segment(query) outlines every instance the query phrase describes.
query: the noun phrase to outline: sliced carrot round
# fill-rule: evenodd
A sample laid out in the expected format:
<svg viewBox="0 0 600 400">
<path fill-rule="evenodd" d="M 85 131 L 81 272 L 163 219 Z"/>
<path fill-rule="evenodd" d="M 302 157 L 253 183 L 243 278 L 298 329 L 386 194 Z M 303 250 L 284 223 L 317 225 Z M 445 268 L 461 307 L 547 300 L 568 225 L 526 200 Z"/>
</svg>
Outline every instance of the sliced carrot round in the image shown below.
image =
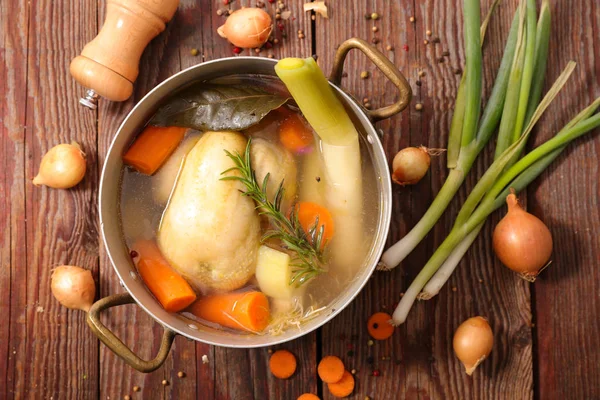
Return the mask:
<svg viewBox="0 0 600 400">
<path fill-rule="evenodd" d="M 278 350 L 272 354 L 269 363 L 269 367 L 273 375 L 278 378 L 282 379 L 286 379 L 292 376 L 296 370 L 297 364 L 295 356 L 290 352 L 286 350 Z"/>
<path fill-rule="evenodd" d="M 298 219 L 304 231 L 308 234 L 315 225 L 318 217 L 318 223 L 317 230 L 320 230 L 323 225 L 323 245 L 333 237 L 334 233 L 334 222 L 331 214 L 328 209 L 316 203 L 310 202 L 300 202 L 296 204 L 296 208 Z"/>
<path fill-rule="evenodd" d="M 296 399 L 298 400 L 320 400 L 320 398 L 318 396 L 311 393 L 305 393 L 303 394 Z"/>
<path fill-rule="evenodd" d="M 377 340 L 384 340 L 390 337 L 394 332 L 394 326 L 389 323 L 392 318 L 388 313 L 379 312 L 374 314 L 369 318 L 368 323 L 368 331 L 371 337 Z"/>
<path fill-rule="evenodd" d="M 341 398 L 349 396 L 353 392 L 355 385 L 355 381 L 353 376 L 348 371 L 344 371 L 344 373 L 341 380 L 335 383 L 328 383 L 328 387 L 332 395 L 336 397 Z"/>
<path fill-rule="evenodd" d="M 318 366 L 318 374 L 322 381 L 329 383 L 334 383 L 339 381 L 342 379 L 345 369 L 343 362 L 339 358 L 335 356 L 325 356 L 320 362 Z"/>
</svg>

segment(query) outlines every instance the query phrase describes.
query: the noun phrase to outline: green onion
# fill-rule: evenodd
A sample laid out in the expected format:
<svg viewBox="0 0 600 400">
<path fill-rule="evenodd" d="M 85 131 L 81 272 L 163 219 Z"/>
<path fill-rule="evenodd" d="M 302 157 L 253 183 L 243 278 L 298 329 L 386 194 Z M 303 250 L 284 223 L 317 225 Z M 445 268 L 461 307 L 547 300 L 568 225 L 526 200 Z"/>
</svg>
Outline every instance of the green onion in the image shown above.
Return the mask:
<svg viewBox="0 0 600 400">
<path fill-rule="evenodd" d="M 508 80 L 516 47 L 519 22 L 518 13 L 516 13 L 507 40 L 503 56 L 491 94 L 484 110 L 476 137 L 467 146 L 461 146 L 456 168 L 450 170 L 450 172 L 438 194 L 422 218 L 409 233 L 385 252 L 378 267 L 379 269 L 388 270 L 397 266 L 416 247 L 432 228 L 439 219 L 462 184 L 478 155 L 488 142 L 495 130 L 500 120 L 508 84 Z M 459 135 L 457 140 L 462 141 Z"/>
</svg>

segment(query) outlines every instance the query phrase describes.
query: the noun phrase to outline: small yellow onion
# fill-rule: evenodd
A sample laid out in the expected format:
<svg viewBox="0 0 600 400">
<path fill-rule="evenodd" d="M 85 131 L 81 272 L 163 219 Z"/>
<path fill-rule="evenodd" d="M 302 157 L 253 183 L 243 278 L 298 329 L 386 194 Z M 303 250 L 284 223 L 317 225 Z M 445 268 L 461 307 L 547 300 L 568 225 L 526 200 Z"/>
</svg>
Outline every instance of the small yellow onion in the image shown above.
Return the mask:
<svg viewBox="0 0 600 400">
<path fill-rule="evenodd" d="M 260 8 L 241 8 L 230 15 L 224 24 L 217 29 L 218 34 L 234 45 L 243 48 L 257 48 L 262 46 L 267 40 L 273 28 L 271 16 Z"/>
<path fill-rule="evenodd" d="M 455 354 L 463 364 L 468 375 L 471 375 L 477 367 L 490 353 L 492 349 L 494 340 L 493 333 L 489 324 L 486 319 L 480 316 L 476 316 L 468 319 L 459 326 L 454 335 L 453 342 L 453 346 Z"/>
<path fill-rule="evenodd" d="M 36 186 L 45 185 L 53 188 L 64 189 L 70 188 L 78 184 L 84 177 L 86 170 L 86 163 L 85 156 L 80 147 L 75 141 L 70 144 L 60 144 L 52 148 L 46 153 L 42 159 L 38 174 L 32 181 Z"/>
<path fill-rule="evenodd" d="M 519 204 L 515 194 L 511 193 L 507 197 L 508 212 L 495 228 L 493 235 L 493 250 L 503 264 L 510 269 L 520 274 L 521 277 L 529 281 L 534 281 L 538 274 L 549 263 L 553 247 L 553 241 L 550 231 L 542 221 L 533 215 L 525 211 Z"/>
<path fill-rule="evenodd" d="M 421 180 L 424 177 L 428 170 L 430 165 L 430 157 L 428 149 L 422 146 L 420 147 L 408 147 L 401 150 L 397 153 L 393 160 L 392 169 L 393 167 L 392 180 L 396 183 L 402 185 L 410 185 L 415 184 Z"/>
<path fill-rule="evenodd" d="M 51 290 L 56 299 L 64 306 L 71 309 L 79 309 L 88 312 L 93 303 L 95 296 L 95 284 L 91 272 L 80 267 L 76 266 L 63 265 L 54 269 L 51 278 Z"/>
</svg>

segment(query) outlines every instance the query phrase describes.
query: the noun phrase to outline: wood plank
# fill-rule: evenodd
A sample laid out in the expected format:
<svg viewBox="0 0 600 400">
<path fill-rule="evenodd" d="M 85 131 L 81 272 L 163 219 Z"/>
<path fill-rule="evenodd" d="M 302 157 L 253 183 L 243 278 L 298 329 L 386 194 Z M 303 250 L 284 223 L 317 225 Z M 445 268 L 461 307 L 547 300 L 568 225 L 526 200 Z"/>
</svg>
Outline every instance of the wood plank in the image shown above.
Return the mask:
<svg viewBox="0 0 600 400">
<path fill-rule="evenodd" d="M 277 347 L 288 349 L 298 357 L 300 368 L 294 377 L 285 381 L 274 378 L 268 370 L 268 354 L 266 349 L 243 350 L 237 349 L 214 348 L 215 374 L 214 386 L 209 381 L 199 382 L 198 392 L 206 395 L 207 400 L 213 398 L 208 395 L 213 388 L 214 399 L 292 399 L 307 391 L 316 392 L 316 333 L 311 333 L 300 339 Z M 291 56 L 307 57 L 312 54 L 311 43 L 311 16 L 302 14 L 302 2 L 285 2 L 292 16 L 285 22 L 283 32 L 276 25 L 275 36 L 280 42 L 270 50 L 264 50 L 258 54 L 252 49 L 244 51 L 241 55 L 264 56 L 271 54 L 276 58 Z M 202 7 L 201 20 L 196 26 L 203 26 L 202 32 L 181 51 L 189 52 L 191 46 L 199 48 L 205 61 L 233 55 L 233 46 L 217 35 L 216 30 L 226 19 L 216 14 L 218 9 L 224 10 L 228 9 L 219 2 L 203 0 L 200 7 Z M 242 0 L 231 4 L 228 8 L 235 9 L 245 6 L 255 6 L 256 1 Z M 265 9 L 273 18 L 276 5 L 265 1 Z M 193 64 L 194 60 L 188 58 L 187 62 L 182 56 L 182 67 Z M 301 40 L 296 36 L 299 29 L 303 30 L 305 38 Z M 198 348 L 197 355 L 201 358 L 201 352 Z M 282 33 L 288 36 L 283 38 Z"/>
<path fill-rule="evenodd" d="M 537 398 L 542 399 L 580 398 L 585 399 L 600 398 L 600 309 L 600 241 L 600 172 L 598 162 L 600 155 L 600 129 L 574 142 L 528 191 L 528 207 L 530 212 L 539 217 L 550 227 L 554 242 L 553 264 L 541 274 L 533 286 L 536 314 L 535 334 L 537 347 Z M 551 7 L 553 22 L 548 76 L 555 77 L 570 59 L 579 63 L 569 82 L 541 122 L 534 143 L 548 139 L 580 110 L 600 95 L 600 47 L 595 39 L 600 36 L 600 4 L 594 1 L 578 0 L 570 2 L 553 2 Z"/>
<path fill-rule="evenodd" d="M 15 398 L 15 387 L 22 388 L 25 378 L 23 372 L 27 361 L 24 355 L 27 342 L 27 329 L 26 310 L 27 294 L 26 283 L 27 271 L 22 267 L 27 265 L 25 199 L 25 122 L 27 95 L 27 56 L 28 30 L 23 28 L 29 22 L 29 8 L 26 0 L 0 3 L 0 93 L 3 93 L 4 100 L 0 106 L 0 155 L 2 162 L 0 176 L 0 264 L 0 314 L 4 316 L 4 322 L 0 327 L 0 398 Z"/>
<path fill-rule="evenodd" d="M 513 398 L 531 398 L 532 388 L 531 334 L 528 324 L 531 319 L 527 287 L 499 269 L 493 258 L 489 244 L 490 228 L 479 239 L 447 287 L 433 301 L 416 304 L 406 324 L 398 329 L 392 340 L 367 347 L 366 320 L 371 313 L 382 310 L 392 311 L 400 292 L 407 287 L 449 230 L 454 216 L 475 181 L 492 159 L 489 152 L 478 164 L 468 182 L 434 230 L 403 264 L 389 274 L 376 273 L 355 302 L 331 324 L 324 328 L 323 353 L 344 354 L 344 341 L 338 340 L 341 333 L 355 335 L 357 348 L 353 364 L 359 366 L 357 394 L 378 398 L 390 393 L 399 393 L 399 398 L 494 398 L 501 394 Z M 349 36 L 358 35 L 367 40 L 377 35 L 382 40 L 378 47 L 384 48 L 391 37 L 395 51 L 388 55 L 409 78 L 415 95 L 411 109 L 378 125 L 385 132 L 384 143 L 390 162 L 397 150 L 408 145 L 422 145 L 445 148 L 451 118 L 453 102 L 459 79 L 453 70 L 464 63 L 461 2 L 449 0 L 441 2 L 420 2 L 412 4 L 391 5 L 387 2 L 375 1 L 346 8 L 338 15 L 332 5 L 332 21 L 317 21 L 317 49 L 326 66 L 331 65 L 333 46 Z M 464 319 L 477 314 L 488 315 L 496 331 L 496 346 L 490 360 L 485 363 L 473 379 L 467 379 L 452 351 L 451 340 L 454 330 Z M 414 188 L 394 188 L 394 211 L 389 244 L 399 239 L 416 223 L 440 188 L 446 176 L 445 156 L 432 160 L 431 173 Z M 485 71 L 485 87 L 488 94 L 499 61 L 515 2 L 503 2 L 503 6 L 490 27 L 485 62 L 495 72 Z M 383 90 L 384 78 L 375 73 L 372 78 L 362 82 L 355 76 L 349 76 L 345 87 L 363 96 L 390 101 L 393 90 Z M 371 11 L 383 15 L 383 19 L 356 27 L 343 21 L 355 21 Z M 364 59 L 350 59 L 349 71 L 372 69 Z M 482 286 L 467 267 L 477 265 L 476 273 L 484 278 L 486 285 Z M 446 49 L 451 55 L 440 64 L 437 60 Z M 380 369 L 383 379 L 370 376 L 374 368 Z M 422 112 L 415 111 L 413 105 L 419 101 L 424 107 Z M 380 29 L 375 35 L 367 28 L 373 24 Z M 485 12 L 491 2 L 485 1 L 482 7 Z M 432 44 L 434 37 L 440 37 L 440 44 Z M 423 70 L 427 74 L 419 79 L 418 70 Z M 426 37 L 425 30 L 433 31 L 432 37 Z M 414 24 L 409 23 L 409 16 L 417 18 Z M 373 357 L 373 367 L 368 364 L 369 357 Z M 428 39 L 431 43 L 425 47 L 423 39 Z M 382 362 L 381 356 L 392 358 Z M 390 375 L 401 379 L 389 380 Z M 418 78 L 422 86 L 415 85 Z"/>
<path fill-rule="evenodd" d="M 175 374 L 181 369 L 187 373 L 184 384 L 190 381 L 195 382 L 195 348 L 179 336 L 175 341 L 172 351 L 165 365 L 152 373 L 146 374 L 138 372 L 126 364 L 104 345 L 100 345 L 100 355 L 99 394 L 102 399 L 117 399 L 127 395 L 134 396 L 133 386 L 141 387 L 139 394 L 143 398 L 161 399 L 172 391 L 178 392 L 180 384 Z M 109 145 L 120 124 L 130 110 L 148 91 L 180 69 L 178 53 L 178 25 L 170 22 L 165 30 L 149 44 L 140 61 L 140 74 L 135 84 L 133 96 L 123 103 L 111 102 L 100 99 L 98 111 L 98 147 L 100 166 L 104 164 Z M 109 310 L 105 318 L 107 325 L 114 329 L 115 334 L 135 352 L 145 359 L 149 359 L 155 356 L 159 348 L 163 331 L 162 327 L 140 308 L 134 304 Z M 103 246 L 100 259 L 101 297 L 107 296 L 124 291 Z M 99 27 L 103 24 L 106 8 L 106 1 L 99 1 L 97 7 Z M 188 361 L 186 366 L 174 365 L 173 354 L 189 359 L 190 354 L 194 355 L 194 362 Z M 164 378 L 169 382 L 168 386 L 161 385 Z"/>
<path fill-rule="evenodd" d="M 98 248 L 96 212 L 98 175 L 96 163 L 96 133 L 94 117 L 77 107 L 76 87 L 68 73 L 69 62 L 75 55 L 75 48 L 80 47 L 92 37 L 87 27 L 95 28 L 95 3 L 75 1 L 65 2 L 31 1 L 30 8 L 27 72 L 27 99 L 25 147 L 26 155 L 24 180 L 27 228 L 26 240 L 16 245 L 26 247 L 27 259 L 26 265 L 15 265 L 26 273 L 17 275 L 22 281 L 14 284 L 27 294 L 22 320 L 26 323 L 26 342 L 21 350 L 15 355 L 22 366 L 21 379 L 15 381 L 14 391 L 23 397 L 88 398 L 97 394 L 97 341 L 88 330 L 83 312 L 64 309 L 51 295 L 49 281 L 52 267 L 62 264 L 80 265 L 97 275 Z M 86 153 L 88 171 L 82 183 L 70 190 L 55 190 L 44 187 L 34 187 L 28 180 L 35 175 L 42 156 L 55 144 L 77 141 Z M 70 375 L 63 371 L 74 371 Z"/>
</svg>

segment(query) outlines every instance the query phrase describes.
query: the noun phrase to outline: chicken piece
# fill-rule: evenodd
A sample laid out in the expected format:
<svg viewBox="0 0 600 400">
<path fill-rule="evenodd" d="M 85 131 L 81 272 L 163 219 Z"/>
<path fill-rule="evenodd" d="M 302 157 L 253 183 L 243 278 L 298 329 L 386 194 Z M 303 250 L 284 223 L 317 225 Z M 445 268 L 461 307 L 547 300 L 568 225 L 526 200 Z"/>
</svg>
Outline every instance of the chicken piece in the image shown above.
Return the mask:
<svg viewBox="0 0 600 400">
<path fill-rule="evenodd" d="M 178 174 L 185 157 L 198 141 L 201 134 L 200 132 L 192 132 L 187 135 L 183 141 L 154 175 L 151 177 L 152 181 L 152 192 L 154 200 L 157 204 L 165 206 L 171 194 L 177 179 Z"/>
<path fill-rule="evenodd" d="M 269 173 L 269 180 L 267 186 L 267 196 L 270 201 L 274 201 L 277 190 L 283 180 L 284 195 L 281 205 L 281 210 L 285 212 L 291 205 L 296 195 L 297 181 L 297 169 L 295 161 L 292 154 L 285 148 L 261 138 L 252 139 L 250 151 L 251 163 L 256 175 L 257 180 L 261 186 L 267 173 Z"/>
<path fill-rule="evenodd" d="M 233 132 L 205 132 L 187 156 L 159 229 L 158 240 L 161 251 L 175 270 L 179 273 L 196 289 L 204 293 L 208 291 L 228 291 L 243 287 L 254 274 L 260 239 L 260 220 L 253 201 L 239 192 L 246 190 L 241 182 L 233 180 L 219 180 L 223 177 L 222 172 L 234 166 L 232 160 L 226 155 L 224 150 L 234 153 L 244 154 L 247 139 L 241 134 Z M 236 170 L 227 174 L 239 174 Z"/>
</svg>

